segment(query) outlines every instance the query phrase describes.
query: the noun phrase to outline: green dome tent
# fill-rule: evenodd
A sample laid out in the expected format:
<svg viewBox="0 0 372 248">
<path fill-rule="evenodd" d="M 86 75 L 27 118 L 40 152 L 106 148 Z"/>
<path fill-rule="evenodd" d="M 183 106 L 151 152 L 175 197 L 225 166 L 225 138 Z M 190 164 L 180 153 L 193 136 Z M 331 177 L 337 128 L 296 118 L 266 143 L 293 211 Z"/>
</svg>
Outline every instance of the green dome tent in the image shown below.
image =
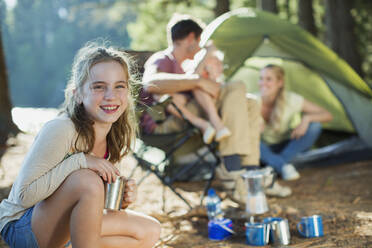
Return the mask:
<svg viewBox="0 0 372 248">
<path fill-rule="evenodd" d="M 208 25 L 204 31 L 201 40 L 202 46 L 210 39 L 224 54 L 224 63 L 229 67 L 225 67 L 225 75 L 230 79 L 239 79 L 246 83 L 249 92 L 258 91 L 257 81 L 260 68 L 270 63 L 281 65 L 286 73 L 286 87 L 302 95 L 307 99 L 314 102 L 327 109 L 333 114 L 334 118 L 331 123 L 326 124 L 327 129 L 351 132 L 356 132 L 368 147 L 372 147 L 372 98 L 372 90 L 345 61 L 340 58 L 331 50 L 318 40 L 298 26 L 285 21 L 270 13 L 248 8 L 241 8 L 224 14 L 217 18 Z"/>
</svg>

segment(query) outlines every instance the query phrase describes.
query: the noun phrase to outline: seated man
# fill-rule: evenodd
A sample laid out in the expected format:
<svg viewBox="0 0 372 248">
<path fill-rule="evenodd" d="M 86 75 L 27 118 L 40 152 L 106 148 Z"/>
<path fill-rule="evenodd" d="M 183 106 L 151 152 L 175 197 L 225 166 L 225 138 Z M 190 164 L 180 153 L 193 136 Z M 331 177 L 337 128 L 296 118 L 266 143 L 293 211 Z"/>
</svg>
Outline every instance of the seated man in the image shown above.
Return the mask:
<svg viewBox="0 0 372 248">
<path fill-rule="evenodd" d="M 232 187 L 234 191 L 232 195 L 234 199 L 240 202 L 245 202 L 246 192 L 246 188 L 242 182 L 241 175 L 244 172 L 243 167 L 256 168 L 259 162 L 259 114 L 257 114 L 257 118 L 250 115 L 250 110 L 259 108 L 249 104 L 258 104 L 255 100 L 248 101 L 246 98 L 246 89 L 243 83 L 230 83 L 223 86 L 215 81 L 208 78 L 202 77 L 197 73 L 186 74 L 181 66 L 184 61 L 188 59 L 193 59 L 195 54 L 200 50 L 199 43 L 202 30 L 202 25 L 189 16 L 177 16 L 172 18 L 168 25 L 168 33 L 169 47 L 165 50 L 156 53 L 149 58 L 145 65 L 145 69 L 143 78 L 144 88 L 146 92 L 156 97 L 158 95 L 181 93 L 187 97 L 186 107 L 189 111 L 198 116 L 203 116 L 203 109 L 192 96 L 189 91 L 199 90 L 209 95 L 216 100 L 216 106 L 224 125 L 231 131 L 231 135 L 220 141 L 218 149 L 222 157 L 223 165 L 219 170 L 223 171 L 221 179 L 229 179 L 233 181 Z M 143 128 L 149 132 L 160 133 L 169 133 L 182 130 L 184 128 L 185 122 L 174 116 L 170 115 L 162 125 L 154 125 L 149 121 L 150 125 Z"/>
<path fill-rule="evenodd" d="M 249 130 L 251 130 L 250 138 L 251 146 L 251 154 L 256 154 L 257 157 L 253 157 L 251 161 L 258 161 L 258 156 L 261 153 L 257 151 L 260 145 L 259 142 L 259 132 L 253 132 L 258 129 L 261 123 L 259 100 L 257 96 L 246 93 L 246 99 L 248 103 L 248 108 L 246 114 L 248 114 L 251 120 L 247 124 Z M 221 56 L 218 56 L 219 53 L 213 45 L 208 48 L 207 56 L 203 58 L 202 62 L 197 66 L 196 71 L 199 75 L 210 79 L 222 81 L 223 76 L 222 72 L 223 65 Z M 265 167 L 262 171 L 266 178 L 265 182 L 266 186 L 265 191 L 267 195 L 283 197 L 289 196 L 291 193 L 291 188 L 279 185 L 277 181 L 272 181 L 274 172 L 271 167 Z M 225 180 L 224 188 L 235 187 L 236 185 L 229 183 L 232 174 L 239 178 L 245 170 L 261 169 L 255 166 L 242 167 L 245 169 L 233 171 L 228 171 L 225 167 L 229 168 L 229 164 L 226 166 L 222 165 L 217 168 L 217 177 L 221 180 Z M 246 192 L 244 189 L 242 193 Z"/>
</svg>

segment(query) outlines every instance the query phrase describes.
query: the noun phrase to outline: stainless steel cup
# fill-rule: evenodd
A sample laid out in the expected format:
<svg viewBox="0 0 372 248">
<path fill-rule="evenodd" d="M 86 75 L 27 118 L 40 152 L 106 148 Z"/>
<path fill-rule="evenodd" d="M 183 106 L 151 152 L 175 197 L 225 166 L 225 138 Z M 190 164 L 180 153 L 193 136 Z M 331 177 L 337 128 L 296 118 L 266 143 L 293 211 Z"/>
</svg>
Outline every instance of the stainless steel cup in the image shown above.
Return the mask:
<svg viewBox="0 0 372 248">
<path fill-rule="evenodd" d="M 246 238 L 246 242 L 248 245 L 259 246 L 266 246 L 269 242 L 270 225 L 265 223 L 254 223 L 246 222 L 245 225 Z"/>
<path fill-rule="evenodd" d="M 125 191 L 124 190 L 126 181 L 125 178 L 120 176 L 116 178 L 115 182 L 111 183 L 107 183 L 105 187 L 105 206 L 104 204 L 105 209 L 116 210 L 120 210 L 124 196 Z"/>
<path fill-rule="evenodd" d="M 283 219 L 279 220 L 280 219 L 276 220 L 273 220 L 270 224 L 271 229 L 270 230 L 270 239 L 273 244 L 278 245 L 288 245 L 290 242 L 290 235 L 288 221 L 287 219 Z"/>
</svg>

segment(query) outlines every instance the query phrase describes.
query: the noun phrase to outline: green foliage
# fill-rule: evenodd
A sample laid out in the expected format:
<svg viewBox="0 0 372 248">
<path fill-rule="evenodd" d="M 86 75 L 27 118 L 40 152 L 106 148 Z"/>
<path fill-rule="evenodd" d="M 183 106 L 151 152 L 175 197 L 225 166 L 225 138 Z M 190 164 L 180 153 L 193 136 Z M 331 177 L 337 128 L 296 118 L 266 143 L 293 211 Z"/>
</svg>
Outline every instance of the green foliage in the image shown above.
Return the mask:
<svg viewBox="0 0 372 248">
<path fill-rule="evenodd" d="M 1 29 L 7 62 L 12 102 L 15 106 L 56 107 L 63 101 L 63 90 L 69 75 L 70 68 L 75 52 L 87 41 L 101 37 L 111 40 L 113 45 L 136 50 L 145 50 L 156 51 L 167 47 L 166 30 L 166 25 L 173 13 L 185 13 L 199 18 L 208 24 L 215 18 L 214 9 L 218 0 L 63 0 L 18 0 L 16 6 L 12 9 L 5 9 L 4 0 L 0 0 L 0 15 Z M 360 53 L 364 57 L 363 66 L 366 81 L 372 86 L 372 15 L 372 2 L 368 0 L 354 0 L 355 5 L 352 13 L 356 23 L 356 33 L 359 41 L 358 45 Z M 277 0 L 279 16 L 294 23 L 298 23 L 297 10 L 298 0 Z M 318 38 L 326 43 L 324 20 L 325 16 L 324 0 L 313 0 L 315 24 L 318 30 Z M 230 0 L 230 9 L 235 9 L 241 7 L 255 7 L 258 0 Z"/>
<path fill-rule="evenodd" d="M 137 12 L 139 13 L 135 21 L 128 25 L 128 31 L 131 38 L 131 48 L 135 50 L 146 50 L 155 51 L 163 49 L 167 47 L 166 30 L 167 23 L 174 12 L 190 14 L 203 20 L 208 24 L 214 17 L 212 12 L 217 0 L 179 0 L 175 1 L 161 0 L 147 0 L 138 5 Z M 363 69 L 366 75 L 365 79 L 372 87 L 372 16 L 369 14 L 372 13 L 372 2 L 368 0 L 356 0 L 353 15 L 357 26 L 356 31 L 359 41 L 358 47 L 361 55 L 364 56 L 363 61 Z M 298 23 L 298 0 L 277 0 L 278 9 L 279 11 L 278 16 L 295 24 Z M 318 38 L 326 44 L 328 43 L 325 37 L 325 27 L 324 22 L 325 16 L 325 11 L 324 0 L 313 0 L 314 19 L 318 32 Z M 256 7 L 257 0 L 230 0 L 230 9 L 234 9 L 242 7 Z"/>
<path fill-rule="evenodd" d="M 230 2 L 230 9 L 234 9 L 242 7 L 248 7 L 255 8 L 257 3 L 257 1 L 255 0 L 235 0 Z"/>
<path fill-rule="evenodd" d="M 355 8 L 353 9 L 352 14 L 356 23 L 356 31 L 359 43 L 358 46 L 360 54 L 364 57 L 362 65 L 362 68 L 365 74 L 365 79 L 372 88 L 372 14 L 371 16 L 372 10 L 372 2 L 367 0 L 357 0 L 355 4 Z"/>
<path fill-rule="evenodd" d="M 166 28 L 167 23 L 173 14 L 174 13 L 178 13 L 189 14 L 199 18 L 208 24 L 214 18 L 213 9 L 214 5 L 214 1 L 208 0 L 171 1 L 157 0 L 153 0 L 151 1 L 146 1 L 138 6 L 138 15 L 136 21 L 128 25 L 128 30 L 129 34 L 132 39 L 131 48 L 135 50 L 145 50 L 156 51 L 167 47 Z"/>
<path fill-rule="evenodd" d="M 54 1 L 46 0 L 19 0 L 13 10 L 8 10 L 6 20 L 2 22 L 4 42 L 9 74 L 11 95 L 13 105 L 18 106 L 49 107 L 56 107 L 63 102 L 64 95 L 63 90 L 69 75 L 70 67 L 75 53 L 87 41 L 101 37 L 111 40 L 113 45 L 128 48 L 130 43 L 130 39 L 126 29 L 127 23 L 135 18 L 135 13 L 133 9 L 133 0 L 124 1 L 106 0 L 97 1 L 81 0 Z"/>
</svg>

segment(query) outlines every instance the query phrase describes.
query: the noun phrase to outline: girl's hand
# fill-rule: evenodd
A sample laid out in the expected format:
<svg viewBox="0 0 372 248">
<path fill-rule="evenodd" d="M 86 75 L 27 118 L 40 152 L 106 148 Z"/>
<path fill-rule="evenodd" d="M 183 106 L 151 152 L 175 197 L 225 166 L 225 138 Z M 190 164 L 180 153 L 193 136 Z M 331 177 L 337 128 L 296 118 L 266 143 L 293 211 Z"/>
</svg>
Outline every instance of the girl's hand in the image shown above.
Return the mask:
<svg viewBox="0 0 372 248">
<path fill-rule="evenodd" d="M 310 122 L 305 118 L 303 118 L 300 124 L 292 131 L 291 135 L 291 139 L 298 139 L 302 137 L 306 132 L 309 126 Z"/>
<path fill-rule="evenodd" d="M 136 200 L 137 194 L 137 186 L 134 180 L 132 179 L 128 179 L 126 182 L 125 187 L 124 200 L 123 198 L 122 209 L 128 208 L 127 207 Z"/>
<path fill-rule="evenodd" d="M 120 176 L 120 173 L 118 169 L 110 162 L 102 158 L 99 158 L 93 155 L 87 154 L 85 154 L 86 159 L 88 168 L 92 170 L 98 174 L 105 182 L 110 183 L 115 181 L 117 176 Z"/>
</svg>

